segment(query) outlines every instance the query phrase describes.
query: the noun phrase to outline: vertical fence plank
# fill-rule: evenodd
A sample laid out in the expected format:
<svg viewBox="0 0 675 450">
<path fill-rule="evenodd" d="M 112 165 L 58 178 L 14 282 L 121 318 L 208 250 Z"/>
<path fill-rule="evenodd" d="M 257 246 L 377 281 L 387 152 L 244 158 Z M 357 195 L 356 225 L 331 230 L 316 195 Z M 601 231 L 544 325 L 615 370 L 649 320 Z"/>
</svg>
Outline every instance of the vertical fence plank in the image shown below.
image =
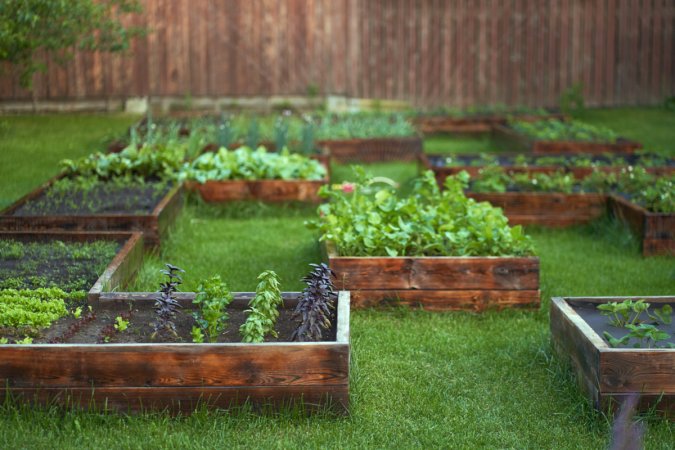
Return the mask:
<svg viewBox="0 0 675 450">
<path fill-rule="evenodd" d="M 376 98 L 406 99 L 420 106 L 488 104 L 498 103 L 549 106 L 557 104 L 560 92 L 581 81 L 588 105 L 654 104 L 675 93 L 675 55 L 674 4 L 672 0 L 559 0 L 551 3 L 534 0 L 275 0 L 143 0 L 144 15 L 125 19 L 125 23 L 148 26 L 149 34 L 134 41 L 131 56 L 79 53 L 63 68 L 48 58 L 47 73 L 35 77 L 35 94 L 38 98 L 59 100 L 124 98 L 128 96 L 232 96 L 305 94 L 310 83 L 323 93 Z M 19 86 L 16 71 L 10 69 L 0 81 L 0 101 L 30 100 L 31 94 Z"/>
</svg>

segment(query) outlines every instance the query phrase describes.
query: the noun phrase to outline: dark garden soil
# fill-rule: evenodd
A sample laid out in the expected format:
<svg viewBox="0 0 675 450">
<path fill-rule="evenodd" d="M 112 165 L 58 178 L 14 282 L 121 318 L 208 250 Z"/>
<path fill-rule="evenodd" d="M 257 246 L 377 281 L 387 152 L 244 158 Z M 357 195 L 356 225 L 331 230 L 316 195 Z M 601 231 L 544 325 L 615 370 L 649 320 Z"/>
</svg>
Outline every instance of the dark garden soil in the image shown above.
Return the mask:
<svg viewBox="0 0 675 450">
<path fill-rule="evenodd" d="M 597 303 L 570 301 L 568 302 L 573 308 L 596 333 L 602 338 L 605 331 L 606 331 L 616 338 L 619 339 L 628 334 L 629 330 L 613 326 L 609 322 L 609 317 L 601 315 L 599 310 L 597 310 Z M 659 342 L 659 347 L 664 347 L 663 342 L 669 342 L 675 345 L 675 320 L 669 324 L 663 325 L 657 327 L 670 335 L 670 339 Z M 646 323 L 652 323 L 644 313 L 639 318 Z M 655 306 L 659 308 L 667 303 L 662 303 L 657 305 L 652 304 L 652 308 Z M 627 348 L 631 348 L 634 343 L 632 340 Z M 671 307 L 675 308 L 675 303 L 670 303 Z"/>
<path fill-rule="evenodd" d="M 151 303 L 136 307 L 115 309 L 95 309 L 92 314 L 83 313 L 79 320 L 70 316 L 59 320 L 35 339 L 34 343 L 176 343 L 192 343 L 191 331 L 195 321 L 192 315 L 192 310 L 184 309 L 179 312 L 174 321 L 177 333 L 177 338 L 166 332 L 159 333 L 153 337 L 154 330 L 152 324 L 157 318 Z M 293 310 L 281 309 L 275 327 L 278 337 L 270 336 L 266 337 L 265 342 L 290 342 L 292 334 L 299 324 L 299 318 L 292 319 Z M 225 332 L 218 337 L 218 343 L 241 343 L 239 328 L 245 321 L 247 316 L 243 309 L 228 309 L 229 318 Z M 114 328 L 115 319 L 119 316 L 129 321 L 128 328 L 121 332 Z M 335 320 L 333 320 L 333 327 L 324 333 L 322 341 L 334 341 L 336 337 Z"/>
<path fill-rule="evenodd" d="M 87 243 L 78 243 L 57 241 L 28 243 L 10 240 L 0 240 L 0 285 L 0 289 L 30 289 L 50 287 L 57 287 L 67 292 L 89 290 L 121 248 L 121 243 L 114 241 L 98 241 Z"/>
<path fill-rule="evenodd" d="M 99 183 L 89 188 L 52 186 L 41 195 L 34 199 L 28 201 L 13 212 L 14 216 L 81 215 L 106 214 L 150 214 L 163 197 L 167 194 L 171 186 L 161 183 L 153 183 L 120 185 L 116 183 Z"/>
</svg>

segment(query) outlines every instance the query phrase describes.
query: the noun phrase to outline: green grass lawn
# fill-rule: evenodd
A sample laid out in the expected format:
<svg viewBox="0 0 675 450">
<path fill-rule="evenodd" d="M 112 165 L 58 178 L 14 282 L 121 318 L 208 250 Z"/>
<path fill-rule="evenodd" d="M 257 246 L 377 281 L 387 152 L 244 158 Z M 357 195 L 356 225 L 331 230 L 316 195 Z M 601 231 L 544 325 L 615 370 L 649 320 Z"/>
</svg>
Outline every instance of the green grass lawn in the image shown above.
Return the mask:
<svg viewBox="0 0 675 450">
<path fill-rule="evenodd" d="M 103 115 L 66 114 L 62 115 L 10 116 L 0 117 L 0 140 L 2 147 L 0 158 L 0 179 L 3 180 L 0 189 L 0 209 L 5 207 L 58 172 L 57 165 L 61 159 L 80 157 L 101 149 L 106 141 L 122 133 L 134 122 L 138 120 L 137 116 L 117 114 Z"/>
<path fill-rule="evenodd" d="M 551 296 L 596 295 L 671 295 L 675 286 L 675 257 L 641 258 L 636 242 L 626 230 L 608 220 L 583 227 L 560 230 L 530 229 L 541 258 L 542 307 L 536 311 L 489 312 L 479 315 L 468 313 L 432 313 L 399 309 L 352 311 L 351 413 L 347 418 L 327 416 L 302 417 L 289 411 L 274 415 L 259 416 L 246 410 L 231 412 L 199 412 L 190 417 L 172 418 L 163 414 L 120 416 L 6 405 L 0 407 L 0 448 L 211 448 L 215 447 L 298 448 L 580 448 L 606 448 L 610 434 L 610 419 L 592 410 L 578 390 L 568 368 L 551 354 L 548 315 Z M 279 272 L 285 290 L 297 290 L 309 264 L 321 258 L 316 238 L 302 223 L 315 217 L 314 207 L 243 204 L 216 207 L 191 200 L 158 255 L 149 256 L 133 288 L 141 290 L 156 290 L 160 266 L 167 261 L 185 268 L 185 289 L 194 288 L 200 279 L 218 273 L 236 290 L 254 290 L 258 273 L 269 268 Z M 675 424 L 653 417 L 645 417 L 647 449 L 670 449 L 675 441 Z M 12 187 L 22 174 L 7 172 L 0 189 L 3 198 L 13 199 L 56 172 L 54 166 L 20 188 Z M 369 165 L 370 172 L 391 178 L 406 186 L 417 171 L 414 164 Z M 93 117 L 81 146 L 90 145 L 108 133 L 108 117 Z M 68 154 L 68 145 L 44 133 L 40 141 L 51 141 L 53 153 Z M 335 166 L 333 183 L 351 179 L 350 168 Z M 42 117 L 16 119 L 16 132 Z M 1 165 L 17 157 L 15 151 L 0 154 Z M 42 142 L 32 144 L 37 152 L 44 151 Z M 50 131 L 59 136 L 58 126 Z M 20 145 L 32 147 L 25 139 Z"/>
</svg>

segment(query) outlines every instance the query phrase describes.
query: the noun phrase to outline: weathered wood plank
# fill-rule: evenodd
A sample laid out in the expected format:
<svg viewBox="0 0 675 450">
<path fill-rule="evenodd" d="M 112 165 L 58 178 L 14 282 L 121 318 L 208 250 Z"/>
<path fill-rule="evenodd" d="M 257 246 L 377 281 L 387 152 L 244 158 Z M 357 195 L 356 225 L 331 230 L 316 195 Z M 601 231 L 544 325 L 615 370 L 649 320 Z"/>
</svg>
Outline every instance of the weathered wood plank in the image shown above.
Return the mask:
<svg viewBox="0 0 675 450">
<path fill-rule="evenodd" d="M 482 312 L 488 310 L 499 310 L 507 308 L 538 308 L 540 303 L 540 292 L 536 290 L 489 290 L 485 289 L 467 290 L 454 290 L 450 289 L 438 290 L 426 290 L 368 289 L 370 290 L 351 290 L 352 308 L 360 308 L 393 307 L 404 306 L 414 308 L 421 308 L 428 311 L 467 311 Z"/>
<path fill-rule="evenodd" d="M 648 211 L 644 208 L 618 195 L 611 195 L 608 200 L 610 210 L 615 217 L 628 225 L 629 227 L 642 243 L 643 256 L 660 255 L 675 255 L 675 214 L 657 213 L 653 213 Z"/>
<path fill-rule="evenodd" d="M 503 209 L 504 213 L 509 219 L 511 225 L 530 225 L 535 224 L 556 227 L 563 227 L 590 222 L 603 216 L 606 212 L 607 198 L 606 194 L 573 194 L 551 193 L 521 193 L 517 192 L 497 193 L 478 193 L 468 192 L 467 196 L 479 202 L 485 201 Z"/>
<path fill-rule="evenodd" d="M 131 387 L 170 386 L 259 386 L 341 384 L 348 379 L 348 346 L 344 344 L 324 343 L 308 346 L 294 344 L 282 345 L 259 344 L 254 346 L 248 345 L 208 344 L 153 344 L 67 345 L 0 346 L 0 358 L 4 362 L 0 371 L 0 382 L 11 387 L 72 387 L 127 386 Z"/>
<path fill-rule="evenodd" d="M 60 405 L 79 408 L 122 412 L 167 411 L 174 413 L 189 414 L 201 407 L 223 409 L 249 404 L 262 411 L 272 408 L 276 409 L 286 407 L 301 406 L 308 412 L 320 411 L 326 408 L 337 413 L 346 414 L 349 409 L 349 387 L 345 384 L 317 386 L 313 385 L 269 386 L 242 386 L 146 387 L 50 388 L 14 388 L 0 392 L 0 400 L 4 402 L 8 395 L 15 401 L 44 405 Z"/>
</svg>

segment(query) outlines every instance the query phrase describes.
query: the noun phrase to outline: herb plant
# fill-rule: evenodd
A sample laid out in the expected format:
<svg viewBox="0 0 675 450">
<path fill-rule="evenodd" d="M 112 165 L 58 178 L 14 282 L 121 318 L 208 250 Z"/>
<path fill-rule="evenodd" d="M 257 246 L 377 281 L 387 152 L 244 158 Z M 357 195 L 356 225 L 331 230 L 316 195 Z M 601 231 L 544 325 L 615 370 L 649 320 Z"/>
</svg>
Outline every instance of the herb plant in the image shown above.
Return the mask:
<svg viewBox="0 0 675 450">
<path fill-rule="evenodd" d="M 430 170 L 417 180 L 410 195 L 400 198 L 390 185 L 381 186 L 361 169 L 357 169 L 358 183 L 336 187 L 324 187 L 320 192 L 331 201 L 318 207 L 319 219 L 306 222 L 307 227 L 319 230 L 320 240 L 334 242 L 340 256 L 526 256 L 534 253 L 532 242 L 520 226 L 510 227 L 502 211 L 485 202 L 479 203 L 465 196 L 462 190 L 468 186 L 469 177 L 465 172 L 446 179 L 445 189 L 441 192 Z"/>
<path fill-rule="evenodd" d="M 205 335 L 210 342 L 215 343 L 219 335 L 225 330 L 227 321 L 229 316 L 226 310 L 227 306 L 231 303 L 233 297 L 226 283 L 221 280 L 220 276 L 214 276 L 201 282 L 197 289 L 197 294 L 192 303 L 200 308 L 192 314 L 197 324 L 198 332 L 193 329 L 192 333 L 194 341 L 196 336 L 200 336 L 202 343 Z"/>
<path fill-rule="evenodd" d="M 177 337 L 174 320 L 177 310 L 180 306 L 174 295 L 179 285 L 182 284 L 182 279 L 179 273 L 184 273 L 184 270 L 167 263 L 167 270 L 161 270 L 161 273 L 167 276 L 167 280 L 160 284 L 160 289 L 155 299 L 156 322 L 153 324 L 154 332 L 152 335 L 153 339 L 159 333 L 168 332 L 175 337 Z"/>
<path fill-rule="evenodd" d="M 301 323 L 293 333 L 291 339 L 298 341 L 320 341 L 324 331 L 330 328 L 337 295 L 332 281 L 336 274 L 325 264 L 320 264 L 310 264 L 314 269 L 301 280 L 308 285 L 302 292 L 294 312 L 294 317 L 301 317 Z"/>
<path fill-rule="evenodd" d="M 283 304 L 280 288 L 280 282 L 276 273 L 268 270 L 261 273 L 258 277 L 259 283 L 256 288 L 256 292 L 255 296 L 249 303 L 249 308 L 246 312 L 248 315 L 245 323 L 240 326 L 240 332 L 243 342 L 252 343 L 258 343 L 263 342 L 266 335 L 270 334 L 276 337 L 277 335 L 274 329 L 275 324 L 279 314 L 278 308 Z"/>
</svg>

